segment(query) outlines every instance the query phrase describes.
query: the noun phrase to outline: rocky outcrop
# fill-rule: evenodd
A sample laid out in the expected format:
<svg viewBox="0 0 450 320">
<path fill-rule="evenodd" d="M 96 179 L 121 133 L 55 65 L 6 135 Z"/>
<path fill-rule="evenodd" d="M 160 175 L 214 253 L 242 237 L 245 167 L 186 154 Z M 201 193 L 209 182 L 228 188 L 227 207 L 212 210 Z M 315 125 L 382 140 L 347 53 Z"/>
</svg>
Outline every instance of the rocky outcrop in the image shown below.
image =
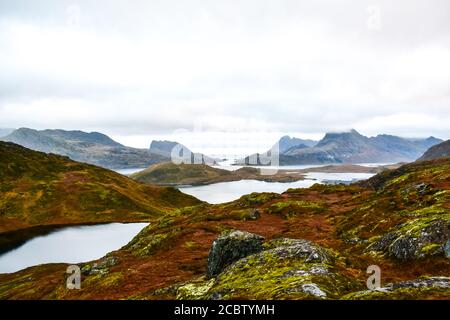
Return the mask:
<svg viewBox="0 0 450 320">
<path fill-rule="evenodd" d="M 103 274 L 108 273 L 110 267 L 117 265 L 119 263 L 119 259 L 115 256 L 108 256 L 110 257 L 106 257 L 99 261 L 91 265 L 92 264 L 87 264 L 83 266 L 81 270 L 82 274 L 86 276 L 90 275 Z"/>
<path fill-rule="evenodd" d="M 449 251 L 450 233 L 450 221 L 439 219 L 415 219 L 404 224 L 397 230 L 387 234 L 370 246 L 370 250 L 381 251 L 386 253 L 389 257 L 401 260 L 411 260 L 418 259 L 430 256 L 436 256 L 443 255 L 450 257 Z"/>
<path fill-rule="evenodd" d="M 260 236 L 246 232 L 238 231 L 231 231 L 233 232 L 226 233 L 222 235 L 214 241 L 208 258 L 207 277 L 210 278 L 216 276 L 232 263 L 247 256 L 258 252 L 262 250 L 262 243 L 264 238 Z"/>
<path fill-rule="evenodd" d="M 215 268 L 214 277 L 201 278 L 181 285 L 177 287 L 177 299 L 236 299 L 240 298 L 267 299 L 320 299 L 335 298 L 345 293 L 357 290 L 360 286 L 353 280 L 339 273 L 340 264 L 337 262 L 335 253 L 309 241 L 300 239 L 278 239 L 262 242 L 262 237 L 244 232 L 236 231 L 220 237 L 213 244 L 212 253 L 215 259 L 209 260 L 208 270 L 218 264 L 213 262 L 217 259 L 231 262 L 226 268 Z M 232 259 L 226 252 L 236 252 Z M 255 249 L 255 240 L 257 252 L 253 254 L 247 253 Z M 225 246 L 229 250 L 222 250 Z M 242 258 L 233 258 L 240 255 Z"/>
</svg>

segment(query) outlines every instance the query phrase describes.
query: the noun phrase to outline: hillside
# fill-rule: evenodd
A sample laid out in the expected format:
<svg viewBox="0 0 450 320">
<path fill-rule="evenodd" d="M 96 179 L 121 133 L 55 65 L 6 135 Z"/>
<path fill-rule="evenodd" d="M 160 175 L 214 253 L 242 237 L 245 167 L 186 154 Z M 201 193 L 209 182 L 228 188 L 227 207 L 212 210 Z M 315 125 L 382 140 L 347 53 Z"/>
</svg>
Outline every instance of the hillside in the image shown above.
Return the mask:
<svg viewBox="0 0 450 320">
<path fill-rule="evenodd" d="M 248 195 L 230 203 L 186 208 L 160 217 L 147 227 L 126 246 L 96 261 L 80 264 L 83 273 L 82 290 L 66 290 L 65 285 L 66 264 L 53 264 L 37 266 L 12 274 L 0 275 L 0 299 L 450 299 L 450 158 L 406 165 L 394 170 L 386 171 L 365 182 L 347 186 L 316 185 L 308 189 L 292 189 L 282 194 L 265 193 Z M 375 291 L 366 290 L 367 268 L 372 265 L 380 266 L 382 274 L 382 289 Z"/>
<path fill-rule="evenodd" d="M 171 162 L 167 163 L 157 164 L 152 166 L 147 169 L 129 176 L 134 180 L 145 183 L 152 184 L 183 185 L 196 185 L 213 183 L 219 181 L 233 181 L 233 173 L 230 171 L 214 168 L 203 164 L 182 164 L 178 165 Z"/>
<path fill-rule="evenodd" d="M 322 140 L 312 147 L 308 147 L 303 144 L 301 144 L 280 152 L 279 161 L 281 165 L 325 164 L 347 163 L 385 163 L 408 162 L 413 161 L 421 155 L 430 147 L 442 141 L 433 137 L 425 139 L 410 139 L 387 135 L 379 135 L 375 137 L 367 137 L 359 133 L 355 130 L 350 130 L 352 131 L 339 133 L 327 133 Z M 250 159 L 256 159 L 254 154 L 252 158 L 247 157 L 237 163 L 252 164 Z"/>
<path fill-rule="evenodd" d="M 138 172 L 130 176 L 134 180 L 144 183 L 158 185 L 205 185 L 214 183 L 235 181 L 244 180 L 257 180 L 271 182 L 291 182 L 301 180 L 305 177 L 302 172 L 289 172 L 282 170 L 278 171 L 276 174 L 268 175 L 261 174 L 259 169 L 247 167 L 241 168 L 234 171 L 230 171 L 203 164 L 176 164 L 170 162 L 154 165 L 140 172 Z"/>
<path fill-rule="evenodd" d="M 73 161 L 65 157 L 33 151 L 12 143 L 0 142 L 0 232 L 11 231 L 35 226 L 91 223 L 115 221 L 145 221 L 180 207 L 199 204 L 198 200 L 182 193 L 175 189 L 144 185 L 114 172 L 98 167 Z"/>
<path fill-rule="evenodd" d="M 12 142 L 33 150 L 38 151 L 57 154 L 70 157 L 73 160 L 96 165 L 106 168 L 113 169 L 135 168 L 146 167 L 152 164 L 166 161 L 169 159 L 145 149 L 138 149 L 124 146 L 116 142 L 107 136 L 96 132 L 88 133 L 80 131 L 48 130 L 44 130 L 40 131 L 26 128 L 21 128 L 0 139 L 7 142 Z"/>
<path fill-rule="evenodd" d="M 445 157 L 450 157 L 450 140 L 441 143 L 433 146 L 424 153 L 418 160 L 419 161 L 430 160 L 437 159 Z"/>
</svg>

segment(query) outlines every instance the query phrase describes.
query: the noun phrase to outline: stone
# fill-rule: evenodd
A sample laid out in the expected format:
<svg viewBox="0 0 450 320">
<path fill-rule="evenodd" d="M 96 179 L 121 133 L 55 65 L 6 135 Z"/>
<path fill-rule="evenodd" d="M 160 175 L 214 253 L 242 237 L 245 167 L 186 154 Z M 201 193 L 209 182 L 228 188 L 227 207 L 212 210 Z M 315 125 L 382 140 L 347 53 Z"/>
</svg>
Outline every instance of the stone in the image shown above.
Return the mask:
<svg viewBox="0 0 450 320">
<path fill-rule="evenodd" d="M 343 299 L 350 300 L 371 300 L 375 299 L 379 300 L 396 299 L 404 299 L 405 297 L 411 299 L 421 299 L 427 297 L 429 294 L 434 292 L 440 294 L 446 292 L 448 294 L 450 287 L 450 277 L 424 277 L 397 283 L 386 284 L 386 286 L 373 290 L 369 290 L 354 292 L 343 297 Z"/>
<path fill-rule="evenodd" d="M 81 270 L 82 274 L 86 276 L 90 275 L 99 274 L 104 274 L 108 273 L 110 267 L 118 264 L 119 260 L 116 256 L 110 256 L 101 260 L 97 263 L 94 263 L 92 266 L 88 264 L 84 266 Z"/>
<path fill-rule="evenodd" d="M 368 250 L 382 251 L 386 253 L 389 257 L 405 261 L 423 258 L 428 256 L 445 255 L 448 257 L 450 249 L 446 245 L 450 239 L 450 222 L 442 220 L 423 221 L 419 219 L 411 221 L 404 225 L 400 226 L 398 230 L 389 233 L 385 235 L 379 240 L 370 246 Z"/>
<path fill-rule="evenodd" d="M 320 298 L 326 298 L 326 293 L 321 290 L 316 284 L 306 284 L 302 285 L 302 291 L 309 294 L 313 295 Z"/>
<path fill-rule="evenodd" d="M 214 241 L 208 258 L 207 273 L 207 278 L 211 278 L 216 276 L 222 272 L 225 268 L 234 262 L 248 256 L 259 252 L 263 250 L 263 245 L 264 238 L 258 235 L 241 231 L 232 231 L 221 235 Z"/>
<path fill-rule="evenodd" d="M 309 241 L 302 239 L 293 239 L 283 238 L 270 241 L 265 245 L 266 252 L 268 252 L 276 256 L 280 259 L 305 259 L 305 262 L 316 262 L 323 263 L 331 262 L 333 258 L 326 250 L 319 246 Z"/>
<path fill-rule="evenodd" d="M 421 183 L 417 185 L 416 184 L 415 188 L 418 194 L 422 196 L 426 194 L 429 189 L 430 189 L 428 185 L 424 183 Z"/>
<path fill-rule="evenodd" d="M 444 247 L 444 251 L 447 259 L 448 257 L 450 260 L 450 239 L 449 239 Z"/>
<path fill-rule="evenodd" d="M 250 219 L 253 220 L 258 220 L 260 217 L 261 216 L 259 210 L 255 209 L 250 209 L 249 214 Z"/>
</svg>

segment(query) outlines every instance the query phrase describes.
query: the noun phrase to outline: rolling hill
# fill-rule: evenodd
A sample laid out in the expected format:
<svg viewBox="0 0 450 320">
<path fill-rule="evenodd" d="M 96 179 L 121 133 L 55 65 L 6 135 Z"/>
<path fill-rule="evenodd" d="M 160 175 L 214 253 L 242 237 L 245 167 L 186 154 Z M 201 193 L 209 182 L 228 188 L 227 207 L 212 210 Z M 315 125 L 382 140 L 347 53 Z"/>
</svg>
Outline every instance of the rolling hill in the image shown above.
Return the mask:
<svg viewBox="0 0 450 320">
<path fill-rule="evenodd" d="M 140 172 L 138 172 L 130 176 L 133 179 L 140 182 L 156 185 L 205 185 L 214 183 L 235 181 L 244 180 L 256 180 L 270 182 L 291 182 L 304 179 L 304 174 L 297 172 L 288 172 L 281 170 L 275 174 L 267 175 L 262 174 L 258 168 L 245 167 L 234 171 L 230 171 L 203 164 L 176 164 L 169 162 L 154 165 Z"/>
<path fill-rule="evenodd" d="M 12 143 L 0 142 L 0 232 L 11 231 L 36 226 L 90 223 L 132 221 L 145 221 L 181 207 L 195 205 L 202 202 L 173 188 L 167 187 L 148 186 L 111 171 L 95 166 L 74 161 L 62 156 L 33 151 Z"/>
</svg>

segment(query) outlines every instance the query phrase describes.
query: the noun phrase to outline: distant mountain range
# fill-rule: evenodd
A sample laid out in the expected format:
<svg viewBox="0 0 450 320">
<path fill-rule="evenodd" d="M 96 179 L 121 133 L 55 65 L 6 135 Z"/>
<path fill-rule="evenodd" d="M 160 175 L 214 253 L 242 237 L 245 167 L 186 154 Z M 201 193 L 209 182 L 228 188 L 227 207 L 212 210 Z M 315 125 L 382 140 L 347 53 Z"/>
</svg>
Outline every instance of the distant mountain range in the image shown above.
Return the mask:
<svg viewBox="0 0 450 320">
<path fill-rule="evenodd" d="M 432 160 L 440 158 L 449 157 L 450 157 L 450 139 L 439 144 L 433 146 L 425 152 L 425 153 L 422 157 L 418 159 L 419 161 L 428 160 Z"/>
<path fill-rule="evenodd" d="M 21 128 L 14 131 L 0 140 L 8 142 L 12 142 L 33 150 L 67 156 L 73 160 L 93 164 L 110 169 L 143 168 L 157 163 L 166 162 L 171 160 L 170 155 L 167 151 L 178 144 L 170 141 L 158 142 L 153 148 L 145 149 L 134 148 L 125 146 L 113 140 L 109 137 L 101 133 L 95 132 L 88 133 L 81 131 L 49 130 L 37 130 L 26 128 Z M 191 151 L 185 147 L 183 148 L 187 155 Z M 202 159 L 203 155 L 196 155 Z"/>
<path fill-rule="evenodd" d="M 321 164 L 346 163 L 370 163 L 393 162 L 406 162 L 413 161 L 420 157 L 427 149 L 443 141 L 433 137 L 422 139 L 411 139 L 388 135 L 379 135 L 375 137 L 367 137 L 359 133 L 354 129 L 348 132 L 338 133 L 327 133 L 324 138 L 312 146 L 309 146 L 302 141 L 296 140 L 300 143 L 294 146 L 295 140 L 284 137 L 279 141 L 280 150 L 279 155 L 279 165 L 285 165 Z M 262 155 L 257 154 L 238 161 L 238 163 L 253 164 L 266 164 L 260 160 Z M 271 155 L 271 151 L 265 153 Z"/>
<path fill-rule="evenodd" d="M 15 129 L 1 129 L 0 133 L 9 133 L 0 140 L 15 143 L 33 150 L 67 156 L 73 160 L 92 164 L 111 169 L 142 168 L 158 163 L 166 162 L 176 159 L 179 163 L 214 164 L 216 160 L 199 153 L 194 153 L 185 146 L 171 141 L 153 141 L 148 149 L 143 149 L 128 147 L 117 142 L 102 133 L 94 132 L 55 130 L 37 130 L 26 128 Z M 354 130 L 341 133 L 327 133 L 321 141 L 307 140 L 285 136 L 279 140 L 279 165 L 355 163 L 396 162 L 409 162 L 418 159 L 430 148 L 442 142 L 442 140 L 432 137 L 424 139 L 411 139 L 388 135 L 379 135 L 375 137 L 366 137 Z M 256 154 L 238 161 L 239 164 L 267 164 L 260 161 L 260 155 Z M 445 146 L 430 152 L 430 154 L 438 153 L 445 149 Z"/>
</svg>

